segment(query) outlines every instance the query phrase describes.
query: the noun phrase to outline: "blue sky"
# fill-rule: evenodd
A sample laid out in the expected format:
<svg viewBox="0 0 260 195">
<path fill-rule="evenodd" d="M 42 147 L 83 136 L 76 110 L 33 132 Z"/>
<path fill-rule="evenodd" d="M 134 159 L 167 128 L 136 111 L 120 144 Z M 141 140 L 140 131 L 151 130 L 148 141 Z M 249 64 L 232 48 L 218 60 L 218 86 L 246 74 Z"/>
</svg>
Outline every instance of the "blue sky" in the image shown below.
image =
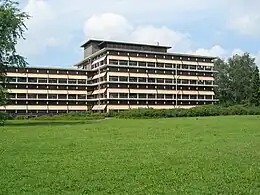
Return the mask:
<svg viewBox="0 0 260 195">
<path fill-rule="evenodd" d="M 28 30 L 25 41 L 21 41 L 18 46 L 18 51 L 26 57 L 31 66 L 46 66 L 71 67 L 73 63 L 83 59 L 83 52 L 80 46 L 83 42 L 90 38 L 117 40 L 148 43 L 154 43 L 159 42 L 164 45 L 169 45 L 173 47 L 171 51 L 178 52 L 184 52 L 208 55 L 219 56 L 225 58 L 237 53 L 250 52 L 256 59 L 260 65 L 260 13 L 258 9 L 260 6 L 260 0 L 214 0 L 210 1 L 206 0 L 128 0 L 75 0 L 71 1 L 57 0 L 20 0 L 20 4 L 21 8 L 32 16 L 27 22 Z"/>
</svg>

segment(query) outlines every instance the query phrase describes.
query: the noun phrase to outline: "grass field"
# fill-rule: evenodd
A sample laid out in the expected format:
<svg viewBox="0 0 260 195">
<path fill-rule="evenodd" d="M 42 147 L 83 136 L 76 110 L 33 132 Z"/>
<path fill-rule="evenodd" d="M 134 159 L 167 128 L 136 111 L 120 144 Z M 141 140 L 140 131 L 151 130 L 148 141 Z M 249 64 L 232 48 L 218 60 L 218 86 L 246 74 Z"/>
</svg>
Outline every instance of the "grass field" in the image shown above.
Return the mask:
<svg viewBox="0 0 260 195">
<path fill-rule="evenodd" d="M 0 128 L 0 194 L 144 194 L 260 194 L 260 116 L 230 116 L 228 117 L 159 119 L 134 120 L 112 119 L 101 121 L 83 123 L 78 121 L 71 122 L 11 121 L 5 126 Z"/>
</svg>

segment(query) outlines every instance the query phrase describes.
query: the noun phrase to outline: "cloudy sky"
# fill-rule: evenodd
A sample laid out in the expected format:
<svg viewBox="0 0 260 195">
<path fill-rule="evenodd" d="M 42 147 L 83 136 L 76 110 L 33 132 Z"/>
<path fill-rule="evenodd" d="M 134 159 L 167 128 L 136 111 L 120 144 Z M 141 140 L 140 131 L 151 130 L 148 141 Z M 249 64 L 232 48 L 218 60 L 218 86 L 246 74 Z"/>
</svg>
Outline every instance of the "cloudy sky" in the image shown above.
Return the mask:
<svg viewBox="0 0 260 195">
<path fill-rule="evenodd" d="M 26 57 L 31 66 L 46 66 L 69 67 L 74 63 L 83 58 L 83 52 L 80 45 L 89 38 L 116 40 L 139 42 L 156 44 L 158 41 L 162 45 L 167 45 L 172 46 L 172 51 L 177 52 L 184 52 L 225 57 L 238 53 L 249 52 L 255 57 L 260 65 L 260 14 L 259 10 L 260 4 L 260 0 L 151 0 L 19 0 L 21 8 L 33 17 L 27 22 L 28 30 L 25 41 L 21 41 L 18 46 L 18 50 Z"/>
</svg>

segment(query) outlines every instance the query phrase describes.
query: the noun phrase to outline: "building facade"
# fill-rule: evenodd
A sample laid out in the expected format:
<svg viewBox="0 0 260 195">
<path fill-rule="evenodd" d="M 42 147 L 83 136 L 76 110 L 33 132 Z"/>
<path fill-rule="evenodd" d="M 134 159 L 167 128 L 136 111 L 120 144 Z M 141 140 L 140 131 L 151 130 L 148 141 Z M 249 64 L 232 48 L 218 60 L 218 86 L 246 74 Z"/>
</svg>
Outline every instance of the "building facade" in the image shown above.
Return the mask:
<svg viewBox="0 0 260 195">
<path fill-rule="evenodd" d="M 122 110 L 144 108 L 162 109 L 189 108 L 200 105 L 213 104 L 218 101 L 215 97 L 214 88 L 217 87 L 214 83 L 214 68 L 213 57 L 191 55 L 167 52 L 170 47 L 164 46 L 139 44 L 109 41 L 89 40 L 82 46 L 84 49 L 84 59 L 76 64 L 74 69 L 35 68 L 15 69 L 9 69 L 7 75 L 8 81 L 7 86 L 10 96 L 11 104 L 1 108 L 6 110 L 15 114 L 36 114 L 61 113 L 71 111 L 80 111 L 87 110 L 107 112 L 111 110 Z"/>
</svg>

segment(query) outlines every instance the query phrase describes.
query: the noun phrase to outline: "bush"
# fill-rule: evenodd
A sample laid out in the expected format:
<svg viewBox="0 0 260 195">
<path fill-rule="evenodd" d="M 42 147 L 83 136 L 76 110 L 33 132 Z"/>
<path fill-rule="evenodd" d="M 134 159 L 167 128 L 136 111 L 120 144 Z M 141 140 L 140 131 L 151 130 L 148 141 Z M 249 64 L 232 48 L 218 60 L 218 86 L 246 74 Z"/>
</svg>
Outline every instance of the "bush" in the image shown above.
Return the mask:
<svg viewBox="0 0 260 195">
<path fill-rule="evenodd" d="M 230 115 L 260 115 L 260 107 L 249 107 L 241 105 L 233 106 L 228 106 L 228 107 L 216 105 L 209 105 L 205 106 L 200 106 L 189 109 L 176 109 L 164 110 L 146 109 L 126 110 L 128 111 L 111 112 L 107 115 L 111 117 L 126 118 L 162 118 L 183 117 L 197 117 L 214 116 L 218 116 L 223 115 L 221 116 Z"/>
<path fill-rule="evenodd" d="M 105 118 L 105 114 L 101 113 L 85 112 L 70 112 L 65 114 L 49 115 L 44 115 L 33 118 L 35 120 L 96 120 L 103 119 Z"/>
<path fill-rule="evenodd" d="M 0 112 L 0 126 L 3 126 L 4 125 L 6 120 L 8 120 L 12 119 L 12 116 L 5 112 L 1 111 Z"/>
</svg>

